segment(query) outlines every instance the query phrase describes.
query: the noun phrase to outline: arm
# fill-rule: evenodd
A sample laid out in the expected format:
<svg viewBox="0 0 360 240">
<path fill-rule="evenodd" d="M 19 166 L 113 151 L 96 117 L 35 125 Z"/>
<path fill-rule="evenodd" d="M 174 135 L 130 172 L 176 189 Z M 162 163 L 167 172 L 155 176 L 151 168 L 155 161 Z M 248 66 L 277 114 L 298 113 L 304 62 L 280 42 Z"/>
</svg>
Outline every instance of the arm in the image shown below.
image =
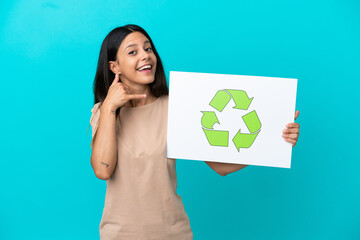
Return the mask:
<svg viewBox="0 0 360 240">
<path fill-rule="evenodd" d="M 96 176 L 100 179 L 106 180 L 110 178 L 115 168 L 117 161 L 117 146 L 116 142 L 115 115 L 111 110 L 111 108 L 104 102 L 101 108 L 99 121 L 97 130 L 93 138 L 93 147 L 91 157 L 91 164 L 93 169 Z"/>
<path fill-rule="evenodd" d="M 227 174 L 235 172 L 242 169 L 248 165 L 236 164 L 225 163 L 215 162 L 204 162 L 216 172 L 222 176 L 226 176 Z M 298 139 L 299 133 L 299 128 L 301 126 L 297 123 L 289 123 L 283 131 L 283 136 L 284 140 L 293 144 L 293 148 L 296 144 Z M 296 111 L 294 119 L 295 121 L 299 115 L 300 111 Z"/>
<path fill-rule="evenodd" d="M 91 158 L 91 164 L 96 176 L 101 179 L 106 180 L 110 178 L 114 170 L 117 163 L 117 152 L 116 127 L 116 118 L 115 111 L 130 100 L 137 99 L 143 99 L 147 96 L 144 94 L 129 94 L 126 90 L 128 87 L 119 82 L 119 73 L 115 73 L 115 77 L 109 89 L 101 108 L 97 131 L 93 137 L 93 148 Z"/>
<path fill-rule="evenodd" d="M 225 163 L 215 162 L 211 162 L 205 161 L 206 164 L 221 176 L 226 176 L 227 174 L 235 172 L 244 168 L 249 165 L 237 164 Z"/>
</svg>

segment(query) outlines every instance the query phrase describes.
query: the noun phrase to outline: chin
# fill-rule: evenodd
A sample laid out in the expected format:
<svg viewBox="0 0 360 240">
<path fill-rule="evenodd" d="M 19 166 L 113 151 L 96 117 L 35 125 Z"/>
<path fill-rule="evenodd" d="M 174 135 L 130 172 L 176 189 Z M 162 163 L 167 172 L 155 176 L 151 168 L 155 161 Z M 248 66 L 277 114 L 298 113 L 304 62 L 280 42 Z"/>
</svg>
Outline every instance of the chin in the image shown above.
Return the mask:
<svg viewBox="0 0 360 240">
<path fill-rule="evenodd" d="M 131 85 L 131 82 L 136 84 L 147 85 L 153 83 L 155 80 L 155 74 L 146 74 L 146 75 L 142 73 L 136 73 L 138 74 L 133 75 L 130 77 L 124 77 L 124 80 L 127 79 Z"/>
<path fill-rule="evenodd" d="M 147 76 L 149 77 L 144 77 L 141 79 L 142 80 L 138 82 L 141 84 L 150 84 L 154 82 L 155 80 L 155 76 Z"/>
</svg>

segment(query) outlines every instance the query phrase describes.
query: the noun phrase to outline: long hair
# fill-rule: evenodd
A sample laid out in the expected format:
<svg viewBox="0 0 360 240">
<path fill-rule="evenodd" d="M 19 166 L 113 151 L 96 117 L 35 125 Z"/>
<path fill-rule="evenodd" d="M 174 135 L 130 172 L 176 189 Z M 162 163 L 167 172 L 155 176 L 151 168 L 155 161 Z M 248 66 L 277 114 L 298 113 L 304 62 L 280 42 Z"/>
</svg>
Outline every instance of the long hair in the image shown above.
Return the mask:
<svg viewBox="0 0 360 240">
<path fill-rule="evenodd" d="M 105 38 L 101 46 L 97 68 L 97 69 L 93 85 L 94 99 L 94 104 L 104 101 L 107 95 L 109 89 L 115 77 L 115 75 L 109 68 L 108 62 L 116 60 L 118 50 L 120 45 L 127 35 L 133 32 L 140 32 L 149 39 L 153 51 L 157 59 L 157 64 L 155 74 L 155 78 L 153 82 L 149 84 L 151 93 L 156 97 L 159 97 L 163 95 L 168 95 L 168 88 L 162 62 L 158 53 L 152 40 L 148 34 L 144 29 L 139 26 L 130 24 L 124 26 L 113 29 Z M 116 116 L 119 114 L 120 108 L 116 112 Z"/>
</svg>

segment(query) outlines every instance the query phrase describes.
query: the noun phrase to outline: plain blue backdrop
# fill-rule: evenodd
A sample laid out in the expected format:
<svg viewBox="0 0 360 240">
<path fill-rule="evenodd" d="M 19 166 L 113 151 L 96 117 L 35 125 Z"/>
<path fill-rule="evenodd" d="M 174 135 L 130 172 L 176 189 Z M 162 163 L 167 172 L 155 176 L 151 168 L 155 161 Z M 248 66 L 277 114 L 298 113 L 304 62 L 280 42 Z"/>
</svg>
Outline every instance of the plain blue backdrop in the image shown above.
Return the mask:
<svg viewBox="0 0 360 240">
<path fill-rule="evenodd" d="M 204 162 L 177 160 L 178 192 L 182 197 L 196 240 L 239 239 L 259 240 L 264 239 L 360 239 L 360 171 L 358 109 L 359 104 L 360 30 L 360 2 L 356 0 L 271 0 L 235 1 L 137 1 L 52 0 L 44 1 L 19 0 L 0 2 L 1 101 L 0 136 L 0 183 L 0 239 L 99 239 L 98 229 L 104 202 L 106 183 L 95 177 L 90 164 L 91 129 L 87 134 L 93 101 L 92 86 L 101 42 L 109 31 L 118 26 L 130 23 L 138 24 L 147 30 L 154 42 L 163 61 L 167 77 L 170 70 L 183 71 L 298 78 L 297 105 L 301 130 L 299 141 L 293 152 L 291 169 L 250 166 L 238 172 L 222 177 L 214 172 Z"/>
</svg>

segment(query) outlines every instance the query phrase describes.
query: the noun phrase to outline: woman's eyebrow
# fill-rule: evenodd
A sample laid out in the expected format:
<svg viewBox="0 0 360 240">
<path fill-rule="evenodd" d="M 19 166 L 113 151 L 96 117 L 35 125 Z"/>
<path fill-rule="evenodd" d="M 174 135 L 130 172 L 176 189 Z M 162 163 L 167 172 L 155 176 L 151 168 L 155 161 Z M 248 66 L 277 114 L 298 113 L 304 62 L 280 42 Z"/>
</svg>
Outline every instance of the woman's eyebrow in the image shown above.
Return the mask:
<svg viewBox="0 0 360 240">
<path fill-rule="evenodd" d="M 126 49 L 130 47 L 136 46 L 138 44 L 131 44 L 127 46 L 124 50 L 124 53 Z M 147 39 L 145 42 L 144 40 L 144 45 L 151 42 L 149 40 L 148 41 Z"/>
<path fill-rule="evenodd" d="M 130 47 L 136 46 L 138 44 L 131 44 L 127 46 L 124 50 L 124 53 L 126 49 Z"/>
</svg>

